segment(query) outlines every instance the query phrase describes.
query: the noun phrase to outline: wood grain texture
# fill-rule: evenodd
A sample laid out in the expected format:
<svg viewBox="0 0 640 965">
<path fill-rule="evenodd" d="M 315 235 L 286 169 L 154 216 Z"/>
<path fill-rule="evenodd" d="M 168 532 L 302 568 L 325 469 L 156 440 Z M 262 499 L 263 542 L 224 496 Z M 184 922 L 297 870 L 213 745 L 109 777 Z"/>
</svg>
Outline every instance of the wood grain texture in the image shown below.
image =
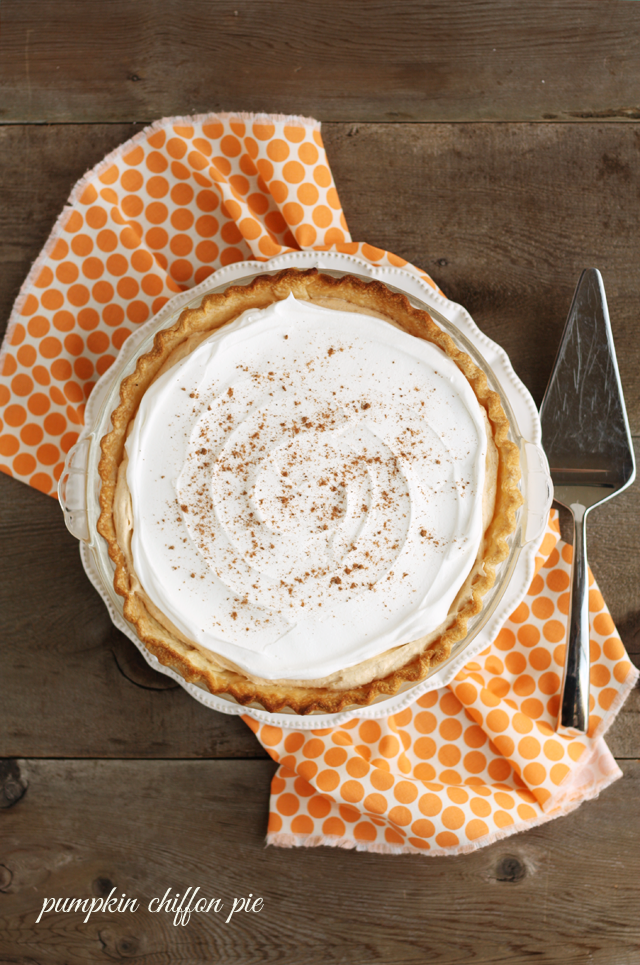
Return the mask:
<svg viewBox="0 0 640 965">
<path fill-rule="evenodd" d="M 227 717 L 203 707 L 178 686 L 167 688 L 167 678 L 147 666 L 131 642 L 113 626 L 104 604 L 86 578 L 80 562 L 77 541 L 67 533 L 57 502 L 4 475 L 0 476 L 0 544 L 3 548 L 0 566 L 0 757 L 20 756 L 27 747 L 33 756 L 144 757 L 267 757 L 250 730 L 239 718 Z"/>
<path fill-rule="evenodd" d="M 277 961 L 285 965 L 336 963 L 347 965 L 438 962 L 444 965 L 523 965 L 534 960 L 542 965 L 635 965 L 640 934 L 636 913 L 640 883 L 633 864 L 637 856 L 640 765 L 626 764 L 624 778 L 569 816 L 461 857 L 387 856 L 325 848 L 287 850 L 264 846 L 272 762 L 192 762 L 20 761 L 20 768 L 30 787 L 22 799 L 2 814 L 1 872 L 2 962 L 74 965 L 128 958 L 147 965 Z M 237 915 L 226 925 L 221 914 L 195 915 L 186 927 L 174 927 L 169 915 L 148 913 L 148 901 L 172 888 L 174 894 L 199 886 L 204 897 L 220 897 L 229 911 L 234 897 L 252 895 L 265 898 L 262 913 Z M 95 914 L 85 926 L 79 914 L 50 913 L 34 924 L 46 897 L 105 896 L 113 886 L 142 905 L 134 914 Z"/>
<path fill-rule="evenodd" d="M 637 234 L 640 52 L 640 4 L 612 0 L 411 0 L 395 5 L 382 0 L 135 0 L 2 0 L 0 49 L 0 332 L 20 285 L 78 177 L 146 122 L 164 115 L 227 110 L 300 112 L 326 121 L 322 131 L 353 237 L 397 252 L 430 271 L 449 295 L 466 305 L 482 328 L 505 347 L 539 403 L 578 274 L 588 264 L 603 270 L 632 425 L 640 437 L 639 247 Z M 375 856 L 325 848 L 291 851 L 263 847 L 272 761 L 192 759 L 267 756 L 242 721 L 210 712 L 146 665 L 132 644 L 116 631 L 81 568 L 77 550 L 53 501 L 0 474 L 0 757 L 107 758 L 112 760 L 0 760 L 0 965 L 76 965 L 130 959 L 149 965 L 210 965 L 211 961 L 291 963 L 493 965 L 637 965 L 638 763 L 624 762 L 625 778 L 570 816 L 469 855 L 451 859 Z M 630 652 L 640 657 L 639 487 L 594 513 L 589 526 L 591 563 Z M 193 886 L 226 902 L 249 892 L 265 897 L 265 911 L 224 924 L 221 916 L 195 917 L 185 929 L 145 910 L 149 898 Z M 34 925 L 44 896 L 105 896 L 113 888 L 144 900 L 136 915 L 97 915 L 85 926 L 78 915 L 53 914 Z M 640 691 L 634 692 L 606 738 L 618 758 L 639 756 Z M 494 120 L 552 123 L 454 124 Z"/>
<path fill-rule="evenodd" d="M 592 263 L 603 270 L 630 417 L 636 433 L 640 433 L 640 339 L 637 332 L 640 249 L 635 216 L 640 187 L 635 155 L 639 133 L 632 125 L 326 125 L 323 130 L 330 160 L 353 236 L 396 252 L 429 270 L 449 295 L 467 306 L 483 330 L 507 349 L 520 376 L 540 402 L 580 268 Z M 67 534 L 56 503 L 0 475 L 0 539 L 5 550 L 0 560 L 1 675 L 4 693 L 0 706 L 0 754 L 37 756 L 176 757 L 252 756 L 264 753 L 243 723 L 201 708 L 179 688 L 167 689 L 167 679 L 148 669 L 133 646 L 112 627 L 104 607 L 83 574 L 74 540 Z M 20 284 L 78 177 L 136 129 L 133 125 L 0 126 L 0 302 L 3 324 Z M 592 514 L 589 524 L 590 561 L 628 650 L 640 656 L 640 484 Z M 629 757 L 639 754 L 638 694 L 633 695 L 607 738 L 616 756 Z"/>
<path fill-rule="evenodd" d="M 640 195 L 640 128 L 635 125 L 594 123 L 589 125 L 520 124 L 501 125 L 325 124 L 322 129 L 329 159 L 353 238 L 396 252 L 430 272 L 448 296 L 466 306 L 482 329 L 506 348 L 518 373 L 540 403 L 580 270 L 588 265 L 600 268 L 603 273 L 632 430 L 640 435 L 640 341 L 636 324 L 640 309 L 640 237 L 637 230 L 637 208 Z M 5 323 L 12 302 L 32 260 L 37 256 L 76 179 L 137 129 L 134 125 L 75 125 L 47 126 L 0 126 L 0 257 L 4 266 L 0 282 L 0 325 Z"/>
<path fill-rule="evenodd" d="M 0 543 L 4 548 L 0 564 L 0 755 L 10 757 L 28 754 L 39 757 L 212 758 L 267 756 L 242 720 L 216 713 L 198 704 L 182 689 L 146 665 L 132 643 L 113 627 L 104 605 L 82 571 L 76 541 L 67 533 L 57 502 L 0 473 Z M 630 512 L 615 515 L 616 501 L 599 511 L 600 530 L 590 526 L 591 560 L 616 619 L 635 663 L 640 656 L 638 594 L 637 526 L 639 489 L 633 490 Z M 634 691 L 606 737 L 617 758 L 632 758 L 640 755 L 640 692 Z"/>
<path fill-rule="evenodd" d="M 352 237 L 395 252 L 430 272 L 448 297 L 465 305 L 481 329 L 506 349 L 517 372 L 540 404 L 580 271 L 585 267 L 597 266 L 603 273 L 628 409 L 634 433 L 640 433 L 640 341 L 636 322 L 640 307 L 640 240 L 635 226 L 640 192 L 640 168 L 637 163 L 640 129 L 636 126 L 592 124 L 587 126 L 542 124 L 388 125 L 324 125 L 323 136 Z"/>
<path fill-rule="evenodd" d="M 640 112 L 638 95 L 640 18 L 637 5 L 605 0 L 538 0 L 524 5 L 516 0 L 457 0 L 405 0 L 401 5 L 378 0 L 305 0 L 304 4 L 283 0 L 136 0 L 56 0 L 4 0 L 0 46 L 0 119 L 14 122 L 133 121 L 212 110 L 242 110 L 313 114 L 323 120 L 368 121 L 421 121 L 638 119 Z"/>
</svg>

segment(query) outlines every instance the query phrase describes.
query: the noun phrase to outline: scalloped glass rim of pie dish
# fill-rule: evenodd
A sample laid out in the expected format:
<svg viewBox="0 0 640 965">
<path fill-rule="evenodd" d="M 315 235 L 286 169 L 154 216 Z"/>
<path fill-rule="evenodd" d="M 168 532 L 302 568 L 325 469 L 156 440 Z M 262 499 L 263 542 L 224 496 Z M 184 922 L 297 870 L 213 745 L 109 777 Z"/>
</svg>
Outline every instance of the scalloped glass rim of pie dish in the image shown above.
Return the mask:
<svg viewBox="0 0 640 965">
<path fill-rule="evenodd" d="M 173 668 L 187 681 L 220 696 L 231 698 L 243 705 L 260 706 L 271 712 L 285 710 L 300 714 L 341 711 L 350 706 L 365 706 L 425 679 L 461 649 L 482 624 L 482 599 L 486 594 L 485 618 L 496 607 L 505 578 L 512 570 L 514 540 L 520 503 L 518 446 L 508 437 L 519 438 L 511 410 L 492 373 L 478 352 L 456 329 L 429 306 L 415 307 L 415 301 L 391 286 L 343 272 L 290 269 L 273 274 L 267 271 L 243 286 L 243 279 L 203 297 L 204 308 L 186 308 L 175 322 L 159 331 L 150 352 L 148 338 L 137 350 L 134 373 L 122 380 L 119 403 L 112 414 L 115 428 L 102 439 L 99 531 L 109 544 L 109 553 L 116 567 L 114 587 L 124 599 L 124 614 L 147 649 L 163 664 Z M 342 298 L 365 312 L 378 312 L 412 334 L 437 344 L 462 369 L 480 405 L 488 410 L 493 437 L 501 457 L 496 511 L 487 532 L 488 538 L 482 566 L 467 598 L 461 601 L 445 629 L 422 650 L 393 671 L 351 687 L 330 690 L 325 687 L 251 680 L 235 669 L 222 668 L 214 656 L 191 640 L 174 635 L 175 627 L 135 589 L 135 571 L 118 541 L 113 520 L 116 474 L 122 458 L 124 437 L 148 386 L 141 383 L 141 375 L 150 383 L 156 371 L 186 338 L 212 331 L 248 309 L 283 300 L 291 291 L 298 299 Z M 500 579 L 494 584 L 495 566 L 500 566 Z"/>
</svg>

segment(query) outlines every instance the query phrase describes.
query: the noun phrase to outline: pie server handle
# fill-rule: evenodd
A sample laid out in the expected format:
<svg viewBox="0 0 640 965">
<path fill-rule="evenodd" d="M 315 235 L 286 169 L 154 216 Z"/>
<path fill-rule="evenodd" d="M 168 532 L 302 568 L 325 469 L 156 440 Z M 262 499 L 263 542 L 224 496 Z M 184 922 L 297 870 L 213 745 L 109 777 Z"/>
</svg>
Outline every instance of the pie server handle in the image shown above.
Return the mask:
<svg viewBox="0 0 640 965">
<path fill-rule="evenodd" d="M 572 578 L 569 611 L 568 637 L 557 727 L 557 732 L 564 733 L 568 736 L 578 733 L 583 734 L 587 732 L 589 719 L 590 660 L 588 574 L 586 547 L 586 524 L 587 510 L 581 504 L 572 504 L 571 509 L 574 520 L 574 532 Z"/>
</svg>

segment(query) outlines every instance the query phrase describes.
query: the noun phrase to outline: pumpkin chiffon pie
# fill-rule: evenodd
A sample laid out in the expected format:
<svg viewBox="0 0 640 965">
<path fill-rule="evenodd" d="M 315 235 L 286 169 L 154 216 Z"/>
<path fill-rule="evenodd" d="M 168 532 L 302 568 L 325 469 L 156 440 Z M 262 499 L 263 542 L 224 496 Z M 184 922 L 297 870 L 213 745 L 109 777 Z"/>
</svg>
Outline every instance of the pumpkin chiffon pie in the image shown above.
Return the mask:
<svg viewBox="0 0 640 965">
<path fill-rule="evenodd" d="M 138 358 L 135 371 L 123 379 L 110 431 L 102 440 L 99 529 L 115 565 L 114 588 L 124 599 L 124 614 L 147 649 L 191 683 L 271 711 L 335 712 L 396 693 L 403 684 L 421 680 L 448 656 L 495 580 L 495 567 L 506 557 L 519 503 L 519 459 L 500 400 L 480 369 L 427 314 L 379 282 L 290 269 L 206 296 L 199 308 L 184 310 L 175 324 L 157 334 L 152 349 Z"/>
</svg>

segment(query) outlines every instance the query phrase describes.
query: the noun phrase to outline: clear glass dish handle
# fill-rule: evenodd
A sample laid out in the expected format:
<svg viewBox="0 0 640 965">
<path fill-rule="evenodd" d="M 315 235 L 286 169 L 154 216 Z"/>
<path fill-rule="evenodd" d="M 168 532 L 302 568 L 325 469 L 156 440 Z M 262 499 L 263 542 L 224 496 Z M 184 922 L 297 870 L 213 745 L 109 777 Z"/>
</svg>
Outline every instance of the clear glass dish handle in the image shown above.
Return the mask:
<svg viewBox="0 0 640 965">
<path fill-rule="evenodd" d="M 543 449 L 539 445 L 525 441 L 524 446 L 526 462 L 527 484 L 527 517 L 524 530 L 524 544 L 540 539 L 547 524 L 553 499 L 553 485 L 546 456 Z"/>
<path fill-rule="evenodd" d="M 73 536 L 87 543 L 91 541 L 87 509 L 87 496 L 86 491 L 88 456 L 93 436 L 89 435 L 83 437 L 72 447 L 67 456 L 65 467 L 58 484 L 58 499 L 63 512 L 66 526 Z"/>
</svg>

